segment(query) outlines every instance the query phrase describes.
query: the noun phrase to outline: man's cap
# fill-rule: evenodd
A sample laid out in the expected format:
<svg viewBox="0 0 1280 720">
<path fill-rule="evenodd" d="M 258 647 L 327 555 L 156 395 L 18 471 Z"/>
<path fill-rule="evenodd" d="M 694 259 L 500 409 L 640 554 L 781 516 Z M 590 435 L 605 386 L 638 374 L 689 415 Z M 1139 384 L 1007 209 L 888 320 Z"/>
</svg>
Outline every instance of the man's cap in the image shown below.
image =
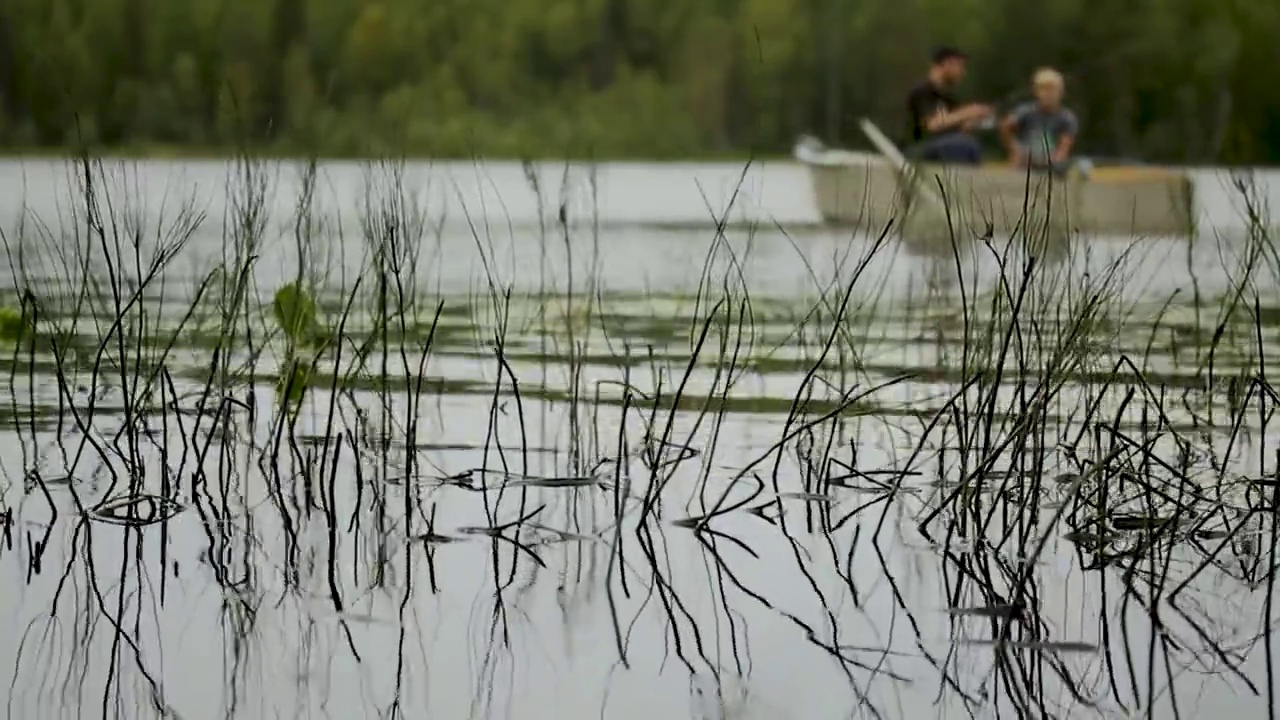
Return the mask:
<svg viewBox="0 0 1280 720">
<path fill-rule="evenodd" d="M 948 60 L 955 59 L 967 59 L 968 55 L 963 51 L 956 47 L 952 46 L 943 46 L 934 50 L 931 61 L 935 64 L 940 64 Z"/>
</svg>

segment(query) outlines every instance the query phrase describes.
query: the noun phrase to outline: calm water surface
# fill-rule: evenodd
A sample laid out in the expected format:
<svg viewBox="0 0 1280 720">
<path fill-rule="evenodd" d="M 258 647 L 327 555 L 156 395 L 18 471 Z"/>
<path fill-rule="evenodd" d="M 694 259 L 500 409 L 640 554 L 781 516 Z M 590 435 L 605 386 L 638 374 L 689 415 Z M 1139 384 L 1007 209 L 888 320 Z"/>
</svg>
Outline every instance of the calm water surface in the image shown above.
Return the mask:
<svg viewBox="0 0 1280 720">
<path fill-rule="evenodd" d="M 806 172 L 792 164 L 539 166 L 531 179 L 517 163 L 411 165 L 402 171 L 344 163 L 321 167 L 307 224 L 296 222 L 302 169 L 271 164 L 244 175 L 224 162 L 108 166 L 98 191 L 102 236 L 85 231 L 85 204 L 64 165 L 0 163 L 0 224 L 6 239 L 5 308 L 38 307 L 36 343 L 5 341 L 0 470 L 4 475 L 0 663 L 9 718 L 678 718 L 1158 717 L 1267 716 L 1272 685 L 1270 599 L 1276 447 L 1266 373 L 1280 327 L 1275 254 L 1250 239 L 1230 177 L 1197 173 L 1203 235 L 1196 243 L 1089 237 L 1041 257 L 1026 284 L 1023 254 L 970 245 L 943 253 L 818 227 Z M 275 390 L 293 356 L 272 315 L 271 297 L 302 270 L 315 285 L 321 323 L 355 339 L 320 354 L 302 404 L 291 412 Z M 402 286 L 415 304 L 380 331 L 377 251 L 398 237 Z M 111 524 L 99 503 L 147 495 L 173 505 L 167 522 Z M 1016 333 L 992 294 L 1003 286 L 1020 295 Z M 1260 204 L 1280 199 L 1280 175 L 1256 173 Z M 167 243 L 177 249 L 151 272 L 147 262 Z M 255 237 L 251 258 L 237 265 L 236 247 Z"/>
</svg>

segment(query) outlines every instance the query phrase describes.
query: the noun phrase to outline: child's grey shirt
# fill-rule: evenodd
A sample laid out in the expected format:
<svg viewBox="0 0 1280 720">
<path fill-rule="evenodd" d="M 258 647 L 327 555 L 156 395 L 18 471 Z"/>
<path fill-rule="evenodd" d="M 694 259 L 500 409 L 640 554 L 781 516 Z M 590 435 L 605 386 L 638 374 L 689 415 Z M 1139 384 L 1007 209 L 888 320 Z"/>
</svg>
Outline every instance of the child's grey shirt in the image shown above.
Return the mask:
<svg viewBox="0 0 1280 720">
<path fill-rule="evenodd" d="M 1046 111 L 1033 101 L 1017 106 L 1012 113 L 1014 133 L 1018 143 L 1024 148 L 1033 162 L 1047 162 L 1063 136 L 1075 136 L 1078 131 L 1078 122 L 1076 116 L 1069 109 L 1061 108 L 1055 111 Z"/>
</svg>

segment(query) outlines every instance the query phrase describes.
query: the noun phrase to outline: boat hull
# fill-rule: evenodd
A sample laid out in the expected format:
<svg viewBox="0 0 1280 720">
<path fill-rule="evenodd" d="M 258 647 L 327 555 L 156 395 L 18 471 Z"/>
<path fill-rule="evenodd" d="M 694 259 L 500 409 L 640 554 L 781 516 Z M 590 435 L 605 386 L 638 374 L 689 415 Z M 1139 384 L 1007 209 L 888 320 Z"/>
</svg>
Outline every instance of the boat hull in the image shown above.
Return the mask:
<svg viewBox="0 0 1280 720">
<path fill-rule="evenodd" d="M 1188 174 L 1172 170 L 1134 166 L 1096 167 L 1086 179 L 1077 175 L 1065 178 L 1000 166 L 918 166 L 914 172 L 914 182 L 880 156 L 868 153 L 842 152 L 838 161 L 807 162 L 818 208 L 826 223 L 857 226 L 872 233 L 896 226 L 899 232 L 912 234 L 1033 235 L 1043 232 L 1127 236 L 1193 236 L 1194 230 L 1192 184 Z"/>
</svg>

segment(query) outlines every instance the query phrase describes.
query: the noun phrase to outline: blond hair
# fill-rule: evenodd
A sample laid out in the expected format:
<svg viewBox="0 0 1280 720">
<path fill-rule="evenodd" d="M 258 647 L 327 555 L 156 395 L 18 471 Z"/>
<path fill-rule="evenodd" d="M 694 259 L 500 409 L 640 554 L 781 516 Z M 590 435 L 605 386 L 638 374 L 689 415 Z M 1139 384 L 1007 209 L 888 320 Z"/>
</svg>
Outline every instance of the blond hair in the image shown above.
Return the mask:
<svg viewBox="0 0 1280 720">
<path fill-rule="evenodd" d="M 1033 86 L 1037 87 L 1044 86 L 1054 86 L 1060 88 L 1065 87 L 1064 79 L 1061 73 L 1054 69 L 1049 67 L 1044 67 L 1039 69 L 1034 73 L 1032 81 Z"/>
</svg>

